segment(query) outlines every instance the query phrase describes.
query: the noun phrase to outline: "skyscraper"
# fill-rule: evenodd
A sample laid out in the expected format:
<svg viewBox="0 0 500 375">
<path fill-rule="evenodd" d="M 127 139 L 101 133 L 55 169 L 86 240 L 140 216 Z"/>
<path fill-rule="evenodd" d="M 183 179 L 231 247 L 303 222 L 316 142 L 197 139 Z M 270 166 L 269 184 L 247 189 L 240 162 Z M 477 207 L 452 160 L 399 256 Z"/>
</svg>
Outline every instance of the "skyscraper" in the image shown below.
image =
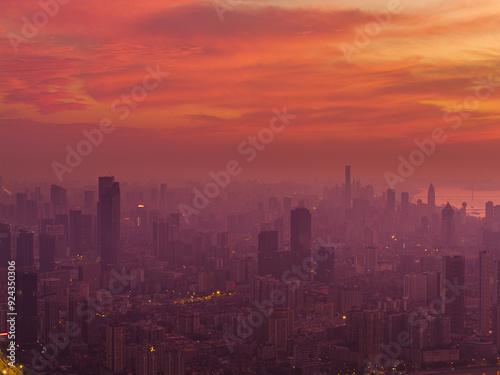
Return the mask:
<svg viewBox="0 0 500 375">
<path fill-rule="evenodd" d="M 18 225 L 25 225 L 26 223 L 27 199 L 27 194 L 25 193 L 16 193 L 16 221 Z"/>
<path fill-rule="evenodd" d="M 99 250 L 103 269 L 109 269 L 118 264 L 119 260 L 120 240 L 120 192 L 119 183 L 114 181 L 114 177 L 99 177 L 99 191 L 98 214 L 98 236 Z"/>
<path fill-rule="evenodd" d="M 454 211 L 449 202 L 442 211 L 441 234 L 441 238 L 440 242 L 441 246 L 446 247 L 450 247 L 454 246 L 455 242 L 454 219 Z"/>
<path fill-rule="evenodd" d="M 10 227 L 8 224 L 0 223 L 0 268 L 8 268 L 8 263 L 11 259 L 11 242 Z"/>
<path fill-rule="evenodd" d="M 258 236 L 258 274 L 264 276 L 269 274 L 279 278 L 278 259 L 278 231 L 261 231 Z"/>
<path fill-rule="evenodd" d="M 444 313 L 451 317 L 451 329 L 452 333 L 461 333 L 464 331 L 465 315 L 465 296 L 463 291 L 465 283 L 465 256 L 455 255 L 457 256 L 447 256 L 443 258 L 443 281 L 442 296 Z"/>
<path fill-rule="evenodd" d="M 125 327 L 115 324 L 111 324 L 106 327 L 106 367 L 110 370 L 114 372 L 123 371 L 125 366 Z"/>
<path fill-rule="evenodd" d="M 401 217 L 403 220 L 408 218 L 409 212 L 409 193 L 407 192 L 402 192 L 401 195 Z"/>
<path fill-rule="evenodd" d="M 479 254 L 479 265 L 480 269 L 479 282 L 480 291 L 479 314 L 479 324 L 478 335 L 483 336 L 488 336 L 489 334 L 491 311 L 490 284 L 490 253 L 487 251 L 481 251 Z"/>
<path fill-rule="evenodd" d="M 310 212 L 307 208 L 302 207 L 291 210 L 291 230 L 290 245 L 292 256 L 296 260 L 297 264 L 301 264 L 304 259 L 311 256 L 311 216 Z"/>
<path fill-rule="evenodd" d="M 35 343 L 37 339 L 37 273 L 32 273 L 20 272 L 16 271 L 16 310 L 17 314 L 16 319 L 16 343 L 20 345 L 31 344 Z"/>
<path fill-rule="evenodd" d="M 345 206 L 348 208 L 352 207 L 351 206 L 352 195 L 351 184 L 351 168 L 348 164 L 345 168 Z"/>
<path fill-rule="evenodd" d="M 21 229 L 19 231 L 19 236 L 17 239 L 17 259 L 16 266 L 20 268 L 23 267 L 28 267 L 33 265 L 34 255 L 34 233 Z"/>
<path fill-rule="evenodd" d="M 432 183 L 431 183 L 428 189 L 428 197 L 427 202 L 429 214 L 430 216 L 428 217 L 432 217 L 432 215 L 434 212 L 436 207 L 435 198 L 435 189 Z"/>
</svg>

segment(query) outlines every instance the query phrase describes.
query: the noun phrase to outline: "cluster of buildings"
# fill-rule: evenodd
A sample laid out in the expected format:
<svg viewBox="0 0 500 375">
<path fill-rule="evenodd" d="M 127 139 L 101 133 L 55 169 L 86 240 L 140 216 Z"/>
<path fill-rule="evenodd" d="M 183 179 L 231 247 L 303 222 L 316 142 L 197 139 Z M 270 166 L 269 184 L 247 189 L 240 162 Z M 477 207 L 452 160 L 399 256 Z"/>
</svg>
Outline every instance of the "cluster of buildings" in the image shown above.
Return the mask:
<svg viewBox="0 0 500 375">
<path fill-rule="evenodd" d="M 467 215 L 467 207 L 437 206 L 435 188 L 430 184 L 427 202 L 410 200 L 410 192 L 401 192 L 399 199 L 394 188 L 376 194 L 374 187 L 352 179 L 350 167 L 346 167 L 344 184 L 322 188 L 294 183 L 267 184 L 234 182 L 213 203 L 187 221 L 177 206 L 191 199 L 193 184 L 172 188 L 163 183 L 144 185 L 117 182 L 113 177 L 99 177 L 98 187 L 76 188 L 56 186 L 11 186 L 0 181 L 0 338 L 7 329 L 7 262 L 16 261 L 17 360 L 20 371 L 37 374 L 263 374 L 267 373 L 348 374 L 362 370 L 408 372 L 430 367 L 447 369 L 478 365 L 496 365 L 500 338 L 500 208 L 488 201 L 483 219 Z"/>
</svg>

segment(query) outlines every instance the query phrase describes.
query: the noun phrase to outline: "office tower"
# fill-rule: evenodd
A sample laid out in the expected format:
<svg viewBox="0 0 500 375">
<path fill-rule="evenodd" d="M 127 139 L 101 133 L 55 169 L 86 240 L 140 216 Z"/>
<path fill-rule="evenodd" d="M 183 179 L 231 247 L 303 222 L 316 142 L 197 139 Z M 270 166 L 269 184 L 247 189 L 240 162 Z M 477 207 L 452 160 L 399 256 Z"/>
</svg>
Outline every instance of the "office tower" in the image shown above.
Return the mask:
<svg viewBox="0 0 500 375">
<path fill-rule="evenodd" d="M 22 346 L 26 344 L 34 344 L 37 340 L 37 274 L 16 271 L 16 310 L 17 314 L 16 319 L 16 343 Z"/>
<path fill-rule="evenodd" d="M 169 223 L 164 220 L 153 221 L 153 249 L 155 257 L 159 261 L 167 261 L 168 257 L 169 230 Z"/>
<path fill-rule="evenodd" d="M 409 193 L 407 192 L 402 192 L 401 195 L 401 218 L 404 220 L 408 218 L 409 212 Z"/>
<path fill-rule="evenodd" d="M 94 214 L 95 203 L 94 198 L 94 191 L 84 191 L 84 214 Z"/>
<path fill-rule="evenodd" d="M 104 269 L 110 269 L 119 263 L 120 241 L 120 192 L 119 183 L 114 181 L 114 177 L 99 177 L 99 191 L 98 214 L 98 241 L 101 260 Z"/>
<path fill-rule="evenodd" d="M 26 214 L 27 194 L 25 193 L 16 193 L 16 221 L 18 225 L 25 225 L 26 223 Z"/>
<path fill-rule="evenodd" d="M 16 266 L 20 268 L 23 267 L 28 267 L 33 265 L 34 261 L 34 233 L 21 229 L 19 231 L 19 236 L 17 239 L 17 257 Z"/>
<path fill-rule="evenodd" d="M 166 201 L 167 197 L 166 192 L 167 194 L 167 184 L 163 183 L 164 184 L 160 184 L 160 205 L 159 203 L 160 214 L 162 214 L 166 212 L 167 210 L 167 206 Z"/>
<path fill-rule="evenodd" d="M 0 268 L 8 268 L 8 261 L 12 260 L 11 257 L 11 242 L 10 227 L 8 224 L 0 223 Z"/>
<path fill-rule="evenodd" d="M 441 246 L 446 247 L 451 247 L 455 245 L 455 240 L 454 217 L 454 211 L 449 202 L 442 211 L 441 232 Z"/>
<path fill-rule="evenodd" d="M 483 337 L 488 336 L 489 332 L 490 324 L 491 307 L 490 286 L 490 253 L 487 251 L 481 251 L 479 255 L 480 276 L 479 274 L 480 291 L 479 322 L 478 335 Z"/>
<path fill-rule="evenodd" d="M 465 257 L 457 255 L 455 256 L 447 256 L 443 258 L 443 279 L 442 296 L 444 313 L 451 317 L 451 329 L 452 333 L 463 333 L 464 329 L 465 315 L 465 297 L 464 293 L 465 277 Z"/>
<path fill-rule="evenodd" d="M 59 302 L 55 296 L 46 297 L 44 301 L 44 307 L 42 325 L 42 341 L 47 344 L 51 341 L 51 337 L 58 331 L 59 323 Z"/>
<path fill-rule="evenodd" d="M 287 348 L 288 338 L 293 332 L 290 331 L 290 319 L 289 315 L 291 312 L 289 308 L 275 308 L 272 312 L 268 320 L 268 341 L 273 345 L 277 347 L 283 348 Z"/>
<path fill-rule="evenodd" d="M 388 190 L 387 188 L 386 203 L 386 209 L 388 214 L 392 216 L 395 212 L 396 203 L 396 199 L 395 190 L 391 188 L 389 188 Z"/>
<path fill-rule="evenodd" d="M 352 195 L 351 184 L 351 167 L 346 165 L 345 170 L 345 207 L 350 208 L 351 206 Z"/>
<path fill-rule="evenodd" d="M 494 221 L 494 203 L 491 201 L 489 201 L 485 203 L 485 216 L 486 226 L 489 228 Z"/>
<path fill-rule="evenodd" d="M 64 190 L 61 186 L 55 185 L 51 185 L 50 198 L 51 196 L 51 203 L 53 207 L 53 213 L 56 214 L 62 214 L 66 213 L 66 195 L 67 193 L 65 188 Z"/>
<path fill-rule="evenodd" d="M 125 328 L 116 324 L 111 324 L 106 326 L 106 367 L 110 370 L 116 372 L 124 370 L 125 366 Z"/>
<path fill-rule="evenodd" d="M 83 239 L 82 230 L 82 212 L 79 210 L 70 210 L 69 217 L 69 234 L 70 254 L 71 256 L 82 255 L 82 237 Z"/>
<path fill-rule="evenodd" d="M 427 198 L 428 212 L 429 216 L 432 217 L 432 215 L 435 211 L 436 206 L 435 197 L 435 189 L 432 183 L 431 183 L 428 189 L 428 200 Z"/>
<path fill-rule="evenodd" d="M 95 246 L 95 239 L 94 222 L 95 224 L 94 216 L 90 214 L 82 214 L 82 252 L 87 250 Z"/>
<path fill-rule="evenodd" d="M 268 274 L 279 278 L 278 257 L 278 231 L 263 231 L 258 234 L 258 274 L 264 276 Z"/>
<path fill-rule="evenodd" d="M 54 235 L 46 234 L 39 234 L 39 261 L 40 263 L 39 272 L 50 272 L 55 270 L 55 265 L 56 243 L 56 238 Z"/>
<path fill-rule="evenodd" d="M 300 265 L 304 259 L 311 257 L 311 214 L 307 208 L 301 207 L 302 208 L 297 208 L 291 211 L 291 226 L 290 247 L 292 255 L 297 263 L 295 264 Z"/>
<path fill-rule="evenodd" d="M 55 221 L 54 219 L 55 226 L 60 226 L 61 224 L 64 228 L 64 232 L 66 243 L 66 245 L 69 245 L 69 240 L 68 236 L 69 232 L 69 218 L 67 214 L 56 214 L 55 217 Z"/>
</svg>

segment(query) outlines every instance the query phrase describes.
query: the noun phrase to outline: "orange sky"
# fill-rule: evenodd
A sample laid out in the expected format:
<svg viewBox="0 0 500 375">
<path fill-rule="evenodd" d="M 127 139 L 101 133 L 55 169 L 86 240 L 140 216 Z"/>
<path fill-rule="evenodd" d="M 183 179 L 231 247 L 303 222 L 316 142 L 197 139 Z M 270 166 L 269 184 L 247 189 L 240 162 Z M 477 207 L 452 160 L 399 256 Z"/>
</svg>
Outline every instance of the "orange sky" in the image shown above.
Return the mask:
<svg viewBox="0 0 500 375">
<path fill-rule="evenodd" d="M 0 19 L 0 175 L 12 180 L 41 180 L 57 182 L 51 163 L 65 161 L 67 146 L 75 147 L 83 138 L 82 129 L 96 129 L 103 118 L 110 118 L 116 127 L 71 173 L 64 174 L 65 181 L 77 181 L 111 173 L 123 180 L 132 178 L 163 179 L 186 176 L 199 181 L 207 178 L 209 171 L 222 169 L 229 159 L 240 160 L 245 169 L 239 178 L 316 179 L 342 178 L 342 165 L 351 164 L 359 177 L 384 184 L 384 171 L 397 171 L 399 154 L 405 157 L 415 148 L 414 139 L 428 138 L 436 127 L 444 128 L 448 137 L 407 182 L 435 179 L 500 181 L 496 174 L 500 151 L 499 113 L 500 84 L 494 85 L 490 96 L 478 101 L 478 108 L 455 131 L 442 115 L 460 105 L 482 85 L 477 78 L 492 76 L 493 82 L 500 81 L 498 58 L 500 52 L 499 3 L 493 0 L 400 1 L 399 11 L 347 61 L 340 46 L 355 45 L 356 33 L 375 21 L 373 12 L 387 14 L 390 1 L 350 1 L 240 0 L 220 18 L 213 2 L 173 0 L 83 0 L 64 0 L 35 35 L 18 43 L 16 53 L 13 47 L 13 34 L 23 38 L 23 23 L 44 12 L 37 1 L 2 0 Z M 296 116 L 250 164 L 237 152 L 238 144 L 270 124 L 274 108 L 284 108 Z M 124 119 L 110 107 L 143 81 L 147 67 L 157 67 L 170 74 Z M 230 7 L 230 0 L 220 0 L 216 6 Z"/>
</svg>

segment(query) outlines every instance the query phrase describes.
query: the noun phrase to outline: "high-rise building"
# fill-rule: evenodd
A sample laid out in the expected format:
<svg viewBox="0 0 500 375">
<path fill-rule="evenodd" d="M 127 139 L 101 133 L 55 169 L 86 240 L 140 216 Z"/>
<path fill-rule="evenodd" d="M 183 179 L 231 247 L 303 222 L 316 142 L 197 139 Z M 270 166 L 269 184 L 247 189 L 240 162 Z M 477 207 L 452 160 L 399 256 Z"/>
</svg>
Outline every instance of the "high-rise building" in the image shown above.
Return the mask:
<svg viewBox="0 0 500 375">
<path fill-rule="evenodd" d="M 449 202 L 442 211 L 441 232 L 441 246 L 446 247 L 451 247 L 455 245 L 455 239 L 454 216 L 454 211 Z"/>
<path fill-rule="evenodd" d="M 0 268 L 8 268 L 8 263 L 11 259 L 11 242 L 10 227 L 8 224 L 0 223 Z"/>
<path fill-rule="evenodd" d="M 60 186 L 56 185 L 51 185 L 51 189 L 50 194 L 54 214 L 62 214 L 66 213 L 66 197 L 67 193 L 65 189 Z"/>
<path fill-rule="evenodd" d="M 26 223 L 26 212 L 27 206 L 26 208 L 27 200 L 27 194 L 25 193 L 16 193 L 16 221 L 18 225 L 25 225 Z"/>
<path fill-rule="evenodd" d="M 351 182 L 351 168 L 349 165 L 345 167 L 345 206 L 348 208 L 352 207 L 351 206 L 352 195 Z"/>
<path fill-rule="evenodd" d="M 51 272 L 55 270 L 56 243 L 56 236 L 48 234 L 39 234 L 39 260 L 40 264 L 39 271 L 42 272 Z"/>
<path fill-rule="evenodd" d="M 463 333 L 465 320 L 465 297 L 464 293 L 465 277 L 465 256 L 455 255 L 457 256 L 447 256 L 443 258 L 443 279 L 442 296 L 444 313 L 451 317 L 451 329 L 452 333 Z"/>
<path fill-rule="evenodd" d="M 19 231 L 19 236 L 17 239 L 17 257 L 16 266 L 19 268 L 32 266 L 34 262 L 34 233 L 21 229 Z"/>
<path fill-rule="evenodd" d="M 78 255 L 82 255 L 82 212 L 79 210 L 70 210 L 69 217 L 69 233 L 70 255 L 73 256 Z"/>
<path fill-rule="evenodd" d="M 491 299 L 490 276 L 490 253 L 487 251 L 481 251 L 479 254 L 479 265 L 480 269 L 479 282 L 480 291 L 479 314 L 479 324 L 478 335 L 484 337 L 489 335 L 490 322 L 491 310 Z"/>
<path fill-rule="evenodd" d="M 404 220 L 408 218 L 409 212 L 409 193 L 407 192 L 402 192 L 401 195 L 401 218 Z"/>
<path fill-rule="evenodd" d="M 120 192 L 119 183 L 114 181 L 114 177 L 99 177 L 99 191 L 98 214 L 98 238 L 99 250 L 103 269 L 110 269 L 119 263 L 120 243 Z"/>
<path fill-rule="evenodd" d="M 427 198 L 428 211 L 429 217 L 432 217 L 432 215 L 435 211 L 436 206 L 435 197 L 435 189 L 432 183 L 431 183 L 428 189 L 428 200 Z"/>
<path fill-rule="evenodd" d="M 279 263 L 278 252 L 278 231 L 264 231 L 259 233 L 258 238 L 258 274 L 264 276 L 268 274 L 279 278 L 278 272 L 280 271 L 278 267 Z"/>
<path fill-rule="evenodd" d="M 114 372 L 123 371 L 125 367 L 125 328 L 117 324 L 111 324 L 106 327 L 106 367 L 110 370 Z"/>
<path fill-rule="evenodd" d="M 26 344 L 32 344 L 36 343 L 37 337 L 37 273 L 32 273 L 22 272 L 16 271 L 16 310 L 17 314 L 16 319 L 16 343 L 22 346 Z"/>
<path fill-rule="evenodd" d="M 395 211 L 396 203 L 396 198 L 395 189 L 389 188 L 387 189 L 386 204 L 386 209 L 388 214 L 390 215 L 394 215 Z"/>
<path fill-rule="evenodd" d="M 291 226 L 290 247 L 292 254 L 298 264 L 302 264 L 303 260 L 311 256 L 311 216 L 310 212 L 307 208 L 301 207 L 291 211 Z"/>
</svg>

